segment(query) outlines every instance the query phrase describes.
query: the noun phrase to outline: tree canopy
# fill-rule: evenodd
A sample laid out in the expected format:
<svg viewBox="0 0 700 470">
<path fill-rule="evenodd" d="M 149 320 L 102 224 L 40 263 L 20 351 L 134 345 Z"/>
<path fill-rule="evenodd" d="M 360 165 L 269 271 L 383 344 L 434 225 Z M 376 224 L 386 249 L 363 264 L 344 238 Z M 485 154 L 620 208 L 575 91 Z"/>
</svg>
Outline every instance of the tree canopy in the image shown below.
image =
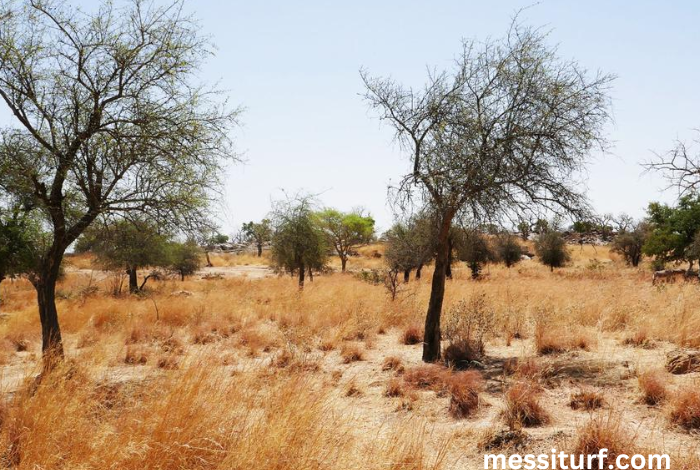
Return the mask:
<svg viewBox="0 0 700 470">
<path fill-rule="evenodd" d="M 328 244 L 334 248 L 341 261 L 341 270 L 345 273 L 347 261 L 353 249 L 358 246 L 370 242 L 374 234 L 374 229 L 375 221 L 371 216 L 365 215 L 359 210 L 346 213 L 331 208 L 327 208 L 317 213 L 319 223 L 327 238 Z"/>
</svg>

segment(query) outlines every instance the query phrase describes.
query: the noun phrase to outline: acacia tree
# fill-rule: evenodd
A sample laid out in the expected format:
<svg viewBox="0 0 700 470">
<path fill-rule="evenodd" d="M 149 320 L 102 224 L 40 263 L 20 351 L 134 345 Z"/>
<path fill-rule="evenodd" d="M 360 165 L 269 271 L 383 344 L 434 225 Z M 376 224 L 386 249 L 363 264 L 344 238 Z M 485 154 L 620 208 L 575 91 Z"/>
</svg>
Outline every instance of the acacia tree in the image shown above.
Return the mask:
<svg viewBox="0 0 700 470">
<path fill-rule="evenodd" d="M 496 236 L 494 246 L 495 255 L 497 259 L 505 264 L 507 268 L 510 268 L 521 261 L 523 253 L 522 247 L 515 237 L 507 233 L 501 233 Z"/>
<path fill-rule="evenodd" d="M 305 278 L 307 270 L 311 273 L 324 267 L 327 259 L 327 248 L 325 235 L 317 224 L 314 215 L 313 201 L 308 197 L 300 196 L 292 200 L 278 203 L 277 202 L 273 217 L 274 231 L 272 239 L 272 260 L 279 267 L 293 274 L 298 272 L 298 284 L 300 290 L 304 288 Z"/>
<path fill-rule="evenodd" d="M 168 245 L 168 268 L 179 275 L 183 282 L 187 276 L 195 274 L 202 264 L 201 256 L 203 251 L 194 239 L 189 239 L 183 243 L 173 242 Z"/>
<path fill-rule="evenodd" d="M 491 261 L 495 258 L 494 254 L 490 248 L 488 241 L 485 235 L 476 230 L 471 229 L 467 229 L 460 232 L 459 241 L 457 245 L 457 251 L 459 259 L 467 264 L 471 272 L 471 277 L 475 280 L 479 278 L 483 265 Z"/>
<path fill-rule="evenodd" d="M 96 255 L 98 260 L 106 269 L 124 272 L 128 275 L 130 293 L 137 293 L 143 290 L 148 280 L 157 275 L 157 270 L 145 276 L 140 285 L 138 279 L 138 271 L 143 268 L 167 268 L 171 262 L 168 242 L 168 236 L 159 232 L 156 226 L 143 220 L 120 220 L 94 224 L 85 232 L 78 247 L 80 251 L 88 248 Z"/>
<path fill-rule="evenodd" d="M 361 74 L 366 88 L 366 99 L 382 120 L 390 123 L 401 146 L 410 155 L 411 167 L 396 191 L 403 206 L 417 199 L 430 205 L 438 214 L 437 254 L 430 298 L 426 316 L 423 361 L 437 361 L 440 356 L 440 323 L 449 250 L 449 235 L 453 220 L 459 214 L 475 221 L 503 218 L 506 213 L 529 214 L 543 206 L 549 209 L 576 212 L 584 205 L 584 198 L 576 189 L 574 177 L 581 170 L 592 146 L 606 143 L 601 130 L 609 118 L 607 89 L 613 77 L 600 74 L 592 76 L 574 62 L 560 60 L 555 49 L 547 45 L 546 34 L 514 24 L 503 39 L 482 43 L 466 40 L 452 72 L 432 73 L 421 90 L 404 87 L 390 79 L 372 78 L 364 70 Z"/>
<path fill-rule="evenodd" d="M 272 227 L 270 219 L 264 219 L 258 223 L 251 221 L 242 225 L 242 232 L 246 239 L 255 243 L 257 250 L 257 256 L 262 257 L 263 246 L 271 241 L 272 237 Z"/>
<path fill-rule="evenodd" d="M 434 258 L 435 250 L 435 218 L 428 212 L 423 211 L 406 220 L 395 223 L 385 235 L 387 241 L 385 255 L 388 263 L 392 268 L 403 272 L 405 282 L 409 281 L 411 270 L 416 269 L 416 279 L 420 279 L 423 266 Z"/>
<path fill-rule="evenodd" d="M 372 217 L 363 215 L 361 211 L 357 210 L 348 213 L 344 213 L 332 208 L 326 208 L 317 214 L 320 225 L 327 237 L 328 242 L 335 250 L 341 261 L 341 271 L 345 273 L 348 258 L 353 249 L 359 245 L 365 244 L 370 242 L 374 234 L 374 228 L 375 222 Z"/>
<path fill-rule="evenodd" d="M 202 59 L 210 54 L 210 45 L 199 34 L 200 28 L 193 19 L 182 15 L 181 0 L 159 8 L 149 1 L 132 0 L 121 8 L 106 0 L 95 11 L 85 12 L 55 0 L 29 0 L 0 2 L 0 99 L 15 118 L 14 125 L 2 129 L 0 144 L 0 184 L 5 191 L 29 200 L 31 205 L 47 217 L 51 241 L 39 257 L 39 265 L 31 280 L 37 292 L 45 365 L 51 365 L 50 357 L 63 358 L 63 349 L 55 299 L 56 282 L 65 250 L 102 214 L 145 212 L 160 224 L 193 225 L 202 219 L 212 189 L 218 188 L 223 159 L 233 157 L 227 133 L 238 113 L 218 103 L 218 92 L 205 88 L 197 80 Z"/>
<path fill-rule="evenodd" d="M 562 267 L 570 260 L 570 256 L 566 246 L 566 241 L 558 231 L 550 230 L 538 236 L 535 242 L 535 251 L 541 263 L 549 267 L 551 272 L 556 268 Z"/>
</svg>

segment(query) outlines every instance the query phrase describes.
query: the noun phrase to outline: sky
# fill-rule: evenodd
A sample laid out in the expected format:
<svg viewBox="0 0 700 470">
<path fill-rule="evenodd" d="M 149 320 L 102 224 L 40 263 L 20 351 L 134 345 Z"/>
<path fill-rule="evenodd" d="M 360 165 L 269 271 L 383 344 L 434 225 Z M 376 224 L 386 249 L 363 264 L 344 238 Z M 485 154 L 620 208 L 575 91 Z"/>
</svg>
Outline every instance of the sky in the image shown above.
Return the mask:
<svg viewBox="0 0 700 470">
<path fill-rule="evenodd" d="M 700 3 L 689 1 L 543 1 L 533 5 L 533 0 L 483 1 L 436 0 L 431 2 L 403 0 L 326 2 L 188 0 L 185 7 L 199 18 L 202 33 L 209 35 L 218 49 L 201 70 L 200 78 L 225 90 L 230 103 L 244 107 L 240 126 L 231 134 L 245 162 L 227 168 L 224 198 L 217 210 L 223 233 L 233 233 L 242 222 L 261 219 L 269 212 L 272 201 L 298 191 L 317 194 L 322 204 L 344 210 L 360 206 L 371 212 L 381 230 L 391 225 L 392 213 L 387 201 L 387 187 L 407 171 L 410 162 L 393 141 L 391 127 L 381 124 L 362 98 L 363 87 L 359 72 L 362 67 L 373 75 L 388 76 L 417 87 L 425 81 L 426 68 L 449 69 L 463 38 L 482 40 L 503 36 L 516 10 L 530 6 L 519 16 L 522 23 L 551 30 L 549 39 L 563 59 L 575 59 L 583 67 L 617 75 L 611 92 L 614 121 L 606 130 L 612 145 L 607 155 L 592 154 L 587 174 L 587 195 L 598 213 L 627 213 L 640 218 L 650 200 L 674 201 L 674 191 L 663 192 L 664 182 L 659 176 L 644 174 L 639 164 L 672 147 L 676 139 L 691 141 L 694 128 L 700 128 L 699 62 L 696 57 L 700 43 Z M 88 8 L 91 1 L 77 0 Z"/>
</svg>

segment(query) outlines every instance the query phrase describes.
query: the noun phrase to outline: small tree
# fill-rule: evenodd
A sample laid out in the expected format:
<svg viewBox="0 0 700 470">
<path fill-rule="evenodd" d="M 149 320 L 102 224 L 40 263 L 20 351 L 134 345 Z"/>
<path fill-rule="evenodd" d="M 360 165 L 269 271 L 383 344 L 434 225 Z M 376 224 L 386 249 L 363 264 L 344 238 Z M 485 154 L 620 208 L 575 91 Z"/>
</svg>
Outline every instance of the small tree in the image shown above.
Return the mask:
<svg viewBox="0 0 700 470">
<path fill-rule="evenodd" d="M 435 257 L 435 239 L 437 228 L 435 220 L 429 212 L 422 212 L 404 222 L 398 222 L 385 234 L 386 242 L 385 258 L 392 269 L 396 269 L 403 272 L 404 282 L 408 282 L 411 270 L 416 269 L 416 279 L 420 279 L 422 267 Z"/>
<path fill-rule="evenodd" d="M 155 268 L 166 268 L 170 262 L 170 254 L 168 250 L 168 237 L 160 233 L 155 225 L 142 220 L 121 220 L 106 222 L 92 226 L 84 236 L 87 240 L 92 238 L 92 242 L 83 242 L 84 245 L 90 245 L 98 260 L 106 269 L 115 270 L 124 270 L 129 277 L 129 291 L 134 294 L 143 290 L 148 280 L 157 275 L 155 271 L 145 276 L 140 285 L 138 279 L 138 271 L 146 267 Z"/>
<path fill-rule="evenodd" d="M 265 244 L 270 242 L 273 234 L 271 222 L 269 219 L 264 219 L 258 223 L 252 221 L 247 223 L 244 223 L 242 227 L 242 231 L 245 238 L 256 245 L 258 258 L 262 256 L 263 248 Z"/>
<path fill-rule="evenodd" d="M 495 255 L 497 259 L 505 264 L 509 268 L 520 262 L 522 258 L 523 252 L 522 248 L 515 237 L 509 234 L 499 234 L 495 239 L 494 247 L 495 249 Z"/>
<path fill-rule="evenodd" d="M 229 236 L 216 232 L 213 234 L 209 228 L 205 228 L 204 231 L 200 232 L 200 238 L 202 241 L 202 248 L 205 255 L 206 263 L 206 267 L 213 267 L 210 257 L 210 252 L 214 249 L 216 245 L 220 245 L 229 242 Z"/>
<path fill-rule="evenodd" d="M 298 282 L 300 290 L 304 288 L 305 277 L 307 270 L 312 273 L 314 269 L 319 270 L 326 266 L 327 254 L 327 247 L 325 234 L 317 224 L 313 212 L 313 201 L 308 197 L 302 196 L 290 201 L 278 203 L 274 211 L 274 232 L 272 238 L 272 259 L 275 265 L 293 274 L 298 272 Z"/>
<path fill-rule="evenodd" d="M 465 262 L 471 271 L 472 279 L 478 279 L 480 275 L 482 266 L 495 258 L 489 246 L 488 240 L 485 235 L 478 231 L 474 230 L 465 230 L 457 243 L 457 250 L 459 259 Z"/>
<path fill-rule="evenodd" d="M 647 211 L 648 215 L 649 229 L 648 235 L 643 246 L 643 253 L 650 256 L 654 256 L 656 261 L 660 264 L 672 261 L 677 262 L 685 261 L 689 263 L 688 270 L 692 270 L 695 259 L 689 248 L 694 241 L 697 233 L 700 232 L 700 195 L 694 194 L 689 194 L 680 198 L 677 204 L 673 206 L 654 202 L 649 204 Z"/>
<path fill-rule="evenodd" d="M 562 267 L 569 261 L 570 256 L 566 246 L 566 242 L 560 233 L 555 231 L 548 231 L 539 235 L 535 243 L 535 251 L 542 264 L 549 266 L 551 272 L 556 268 Z"/>
<path fill-rule="evenodd" d="M 643 252 L 643 247 L 646 240 L 646 232 L 644 224 L 639 224 L 631 230 L 619 232 L 612 242 L 611 251 L 620 254 L 624 259 L 627 264 L 637 268 L 642 258 Z"/>
<path fill-rule="evenodd" d="M 179 275 L 183 282 L 186 276 L 190 276 L 194 274 L 201 268 L 202 262 L 201 256 L 202 254 L 202 248 L 193 240 L 189 240 L 184 243 L 171 243 L 169 247 L 169 269 Z"/>
<path fill-rule="evenodd" d="M 345 272 L 348 258 L 352 250 L 359 245 L 365 244 L 370 242 L 374 234 L 374 228 L 375 222 L 372 217 L 363 215 L 361 211 L 355 211 L 348 213 L 343 213 L 335 209 L 327 208 L 317 214 L 320 225 L 327 237 L 328 244 L 334 248 L 341 261 L 341 271 Z"/>
<path fill-rule="evenodd" d="M 523 241 L 527 241 L 529 239 L 531 231 L 531 223 L 525 220 L 520 220 L 517 224 L 517 230 L 519 234 Z"/>
</svg>

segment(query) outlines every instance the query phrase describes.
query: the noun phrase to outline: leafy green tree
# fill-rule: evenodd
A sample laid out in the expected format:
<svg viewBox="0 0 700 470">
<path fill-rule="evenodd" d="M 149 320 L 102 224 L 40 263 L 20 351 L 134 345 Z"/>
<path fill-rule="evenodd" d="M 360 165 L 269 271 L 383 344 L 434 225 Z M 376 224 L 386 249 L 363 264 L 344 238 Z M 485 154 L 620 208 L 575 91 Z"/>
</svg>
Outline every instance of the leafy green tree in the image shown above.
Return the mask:
<svg viewBox="0 0 700 470">
<path fill-rule="evenodd" d="M 173 242 L 168 245 L 168 268 L 179 275 L 183 282 L 186 276 L 190 276 L 194 274 L 201 268 L 202 262 L 202 248 L 193 240 L 188 240 L 184 243 Z"/>
<path fill-rule="evenodd" d="M 166 268 L 170 265 L 169 237 L 159 232 L 158 228 L 152 223 L 141 220 L 121 220 L 105 222 L 91 226 L 86 232 L 86 237 L 92 240 L 89 244 L 99 263 L 106 269 L 126 272 L 129 279 L 129 291 L 134 294 L 143 290 L 147 281 L 158 274 L 156 270 L 146 275 L 140 285 L 138 279 L 138 271 L 144 268 Z"/>
<path fill-rule="evenodd" d="M 627 264 L 637 268 L 642 258 L 644 245 L 647 237 L 647 232 L 646 225 L 639 223 L 631 230 L 625 230 L 617 234 L 611 245 L 611 251 L 620 254 L 624 259 Z"/>
<path fill-rule="evenodd" d="M 496 236 L 494 245 L 495 257 L 509 268 L 520 262 L 522 258 L 523 252 L 522 247 L 515 237 L 509 234 L 503 233 Z"/>
<path fill-rule="evenodd" d="M 520 220 L 517 224 L 516 228 L 522 240 L 527 241 L 529 238 L 531 231 L 531 223 L 525 220 Z"/>
<path fill-rule="evenodd" d="M 27 214 L 15 207 L 7 210 L 0 209 L 0 283 L 6 279 L 33 273 L 37 266 L 40 234 L 40 228 L 36 221 Z"/>
<path fill-rule="evenodd" d="M 272 260 L 277 267 L 283 269 L 292 274 L 297 273 L 299 289 L 303 289 L 307 270 L 313 276 L 313 270 L 322 270 L 326 265 L 328 248 L 325 234 L 318 225 L 314 212 L 313 201 L 310 197 L 299 196 L 294 199 L 276 204 L 273 221 L 274 229 L 272 240 Z"/>
<path fill-rule="evenodd" d="M 14 121 L 0 129 L 0 186 L 12 196 L 29 198 L 31 205 L 47 217 L 50 241 L 42 252 L 32 282 L 36 290 L 42 331 L 42 349 L 47 369 L 63 358 L 63 345 L 55 300 L 56 284 L 65 252 L 91 224 L 104 215 L 147 214 L 161 225 L 197 227 L 207 216 L 208 205 L 219 189 L 225 161 L 234 157 L 228 131 L 236 122 L 238 113 L 221 106 L 220 94 L 200 82 L 202 61 L 212 50 L 195 20 L 183 14 L 180 0 L 171 0 L 163 5 L 135 1 L 124 3 L 104 0 L 95 8 L 83 12 L 65 2 L 54 0 L 0 2 L 0 101 Z"/>
<path fill-rule="evenodd" d="M 476 230 L 471 229 L 464 230 L 457 247 L 458 258 L 466 263 L 471 272 L 472 279 L 478 279 L 480 275 L 483 265 L 491 261 L 495 258 L 488 241 L 487 237 L 482 233 Z"/>
<path fill-rule="evenodd" d="M 271 242 L 273 233 L 270 219 L 264 219 L 258 223 L 251 221 L 242 225 L 242 231 L 246 239 L 256 245 L 258 258 L 262 256 L 263 248 L 265 244 Z"/>
<path fill-rule="evenodd" d="M 356 211 L 344 213 L 332 208 L 326 208 L 317 214 L 320 225 L 327 237 L 328 244 L 334 248 L 341 261 L 341 268 L 342 272 L 346 271 L 347 261 L 353 249 L 360 245 L 370 243 L 374 234 L 374 228 L 375 222 L 372 217 L 363 215 L 361 211 Z"/>
<path fill-rule="evenodd" d="M 647 211 L 650 228 L 649 234 L 643 246 L 643 253 L 650 256 L 654 256 L 658 263 L 687 261 L 690 271 L 697 257 L 689 248 L 694 241 L 696 235 L 700 229 L 700 195 L 687 195 L 678 200 L 677 206 L 671 206 L 655 202 L 650 204 Z"/>
<path fill-rule="evenodd" d="M 535 245 L 535 251 L 541 263 L 550 267 L 550 272 L 556 268 L 563 267 L 571 259 L 566 245 L 566 241 L 559 232 L 551 230 L 538 236 Z"/>
</svg>

